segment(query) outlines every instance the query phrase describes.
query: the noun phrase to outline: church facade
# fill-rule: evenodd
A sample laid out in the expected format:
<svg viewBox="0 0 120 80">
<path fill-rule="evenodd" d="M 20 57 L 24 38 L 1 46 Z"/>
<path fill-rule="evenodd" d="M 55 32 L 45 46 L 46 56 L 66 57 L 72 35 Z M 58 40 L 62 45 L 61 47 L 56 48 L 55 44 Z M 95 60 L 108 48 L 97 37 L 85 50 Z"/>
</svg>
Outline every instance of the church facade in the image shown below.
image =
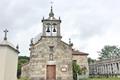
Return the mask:
<svg viewBox="0 0 120 80">
<path fill-rule="evenodd" d="M 40 38 L 36 41 L 35 42 L 33 38 L 31 41 L 30 48 L 30 60 L 28 64 L 23 65 L 22 70 L 22 77 L 27 77 L 31 80 L 73 80 L 72 63 L 73 60 L 76 60 L 79 65 L 83 67 L 86 67 L 86 74 L 84 75 L 88 75 L 89 73 L 88 67 L 87 56 L 89 54 L 73 50 L 72 47 L 73 44 L 69 40 L 69 44 L 66 43 L 61 40 L 62 37 L 60 32 L 60 26 L 61 20 L 54 17 L 54 14 L 51 6 L 51 10 L 49 14 L 49 17 L 46 19 L 43 18 L 42 20 L 43 26 L 42 34 Z"/>
</svg>

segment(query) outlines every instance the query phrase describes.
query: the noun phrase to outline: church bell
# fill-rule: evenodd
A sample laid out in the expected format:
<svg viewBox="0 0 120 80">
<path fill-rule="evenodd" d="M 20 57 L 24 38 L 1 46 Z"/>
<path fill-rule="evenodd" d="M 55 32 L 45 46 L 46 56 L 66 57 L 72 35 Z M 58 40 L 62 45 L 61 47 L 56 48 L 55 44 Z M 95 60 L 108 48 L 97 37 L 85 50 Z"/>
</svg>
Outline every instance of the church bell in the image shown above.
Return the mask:
<svg viewBox="0 0 120 80">
<path fill-rule="evenodd" d="M 46 32 L 50 32 L 50 28 L 48 27 Z"/>
<path fill-rule="evenodd" d="M 56 32 L 56 29 L 54 27 L 53 32 Z"/>
<path fill-rule="evenodd" d="M 53 32 L 56 32 L 55 25 L 54 26 Z"/>
</svg>

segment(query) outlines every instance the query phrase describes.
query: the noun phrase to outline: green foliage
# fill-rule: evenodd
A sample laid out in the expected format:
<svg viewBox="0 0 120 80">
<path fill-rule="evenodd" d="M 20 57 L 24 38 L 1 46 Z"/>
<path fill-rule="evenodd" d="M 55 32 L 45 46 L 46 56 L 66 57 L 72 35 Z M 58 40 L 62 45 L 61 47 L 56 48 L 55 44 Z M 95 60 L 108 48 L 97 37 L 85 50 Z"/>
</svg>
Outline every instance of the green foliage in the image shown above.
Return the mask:
<svg viewBox="0 0 120 80">
<path fill-rule="evenodd" d="M 17 77 L 20 78 L 21 73 L 21 69 L 22 65 L 28 63 L 29 61 L 29 57 L 25 56 L 19 56 L 18 59 L 18 66 L 17 73 Z"/>
<path fill-rule="evenodd" d="M 102 50 L 98 53 L 100 53 L 100 59 L 107 59 L 108 58 L 120 56 L 120 48 L 116 46 L 112 46 L 106 45 L 106 47 L 105 45 L 103 49 L 100 49 Z"/>
<path fill-rule="evenodd" d="M 26 77 L 18 79 L 19 80 L 30 80 Z"/>
<path fill-rule="evenodd" d="M 96 62 L 95 61 L 95 60 L 89 57 L 88 60 L 88 64 Z"/>
<path fill-rule="evenodd" d="M 82 67 L 84 68 L 81 68 L 81 72 L 82 74 L 86 74 L 87 67 L 86 69 L 86 67 Z"/>
<path fill-rule="evenodd" d="M 72 64 L 73 72 L 73 79 L 76 80 L 77 80 L 77 74 L 79 74 L 80 76 L 81 72 L 80 67 L 74 60 Z"/>
</svg>

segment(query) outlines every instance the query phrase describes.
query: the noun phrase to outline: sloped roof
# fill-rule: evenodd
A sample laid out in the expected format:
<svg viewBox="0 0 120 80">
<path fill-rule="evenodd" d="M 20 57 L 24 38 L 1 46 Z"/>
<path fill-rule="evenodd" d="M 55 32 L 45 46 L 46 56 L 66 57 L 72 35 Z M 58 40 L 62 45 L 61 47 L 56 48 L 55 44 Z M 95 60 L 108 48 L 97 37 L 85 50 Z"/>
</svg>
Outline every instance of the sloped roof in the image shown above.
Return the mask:
<svg viewBox="0 0 120 80">
<path fill-rule="evenodd" d="M 19 53 L 19 52 L 14 45 L 6 40 L 2 40 L 4 41 L 0 42 L 0 46 L 7 46 L 11 47 L 11 48 Z"/>
<path fill-rule="evenodd" d="M 6 40 L 2 40 L 4 41 L 0 42 L 0 45 L 8 45 L 14 48 L 16 47 L 11 43 Z"/>
<path fill-rule="evenodd" d="M 81 51 L 77 50 L 72 49 L 73 52 L 72 55 L 88 55 L 90 54 L 83 52 L 79 52 Z M 67 42 L 61 41 L 63 43 L 69 46 L 69 44 L 65 43 Z"/>
<path fill-rule="evenodd" d="M 72 55 L 88 55 L 90 54 L 83 52 L 79 52 L 81 51 L 77 50 L 72 49 L 73 52 Z M 63 41 L 60 41 L 63 43 L 69 46 L 69 44 L 68 44 Z"/>
<path fill-rule="evenodd" d="M 73 55 L 88 55 L 88 53 L 81 52 L 77 50 L 73 50 Z"/>
</svg>

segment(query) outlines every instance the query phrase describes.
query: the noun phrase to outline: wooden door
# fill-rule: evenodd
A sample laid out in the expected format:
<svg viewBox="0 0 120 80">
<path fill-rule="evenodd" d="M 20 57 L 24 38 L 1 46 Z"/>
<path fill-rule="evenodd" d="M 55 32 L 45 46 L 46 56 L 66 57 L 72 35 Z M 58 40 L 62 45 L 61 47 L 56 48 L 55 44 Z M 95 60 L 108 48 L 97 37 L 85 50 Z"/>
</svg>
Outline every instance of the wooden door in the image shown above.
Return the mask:
<svg viewBox="0 0 120 80">
<path fill-rule="evenodd" d="M 56 80 L 56 66 L 54 65 L 47 65 L 47 80 Z"/>
</svg>

